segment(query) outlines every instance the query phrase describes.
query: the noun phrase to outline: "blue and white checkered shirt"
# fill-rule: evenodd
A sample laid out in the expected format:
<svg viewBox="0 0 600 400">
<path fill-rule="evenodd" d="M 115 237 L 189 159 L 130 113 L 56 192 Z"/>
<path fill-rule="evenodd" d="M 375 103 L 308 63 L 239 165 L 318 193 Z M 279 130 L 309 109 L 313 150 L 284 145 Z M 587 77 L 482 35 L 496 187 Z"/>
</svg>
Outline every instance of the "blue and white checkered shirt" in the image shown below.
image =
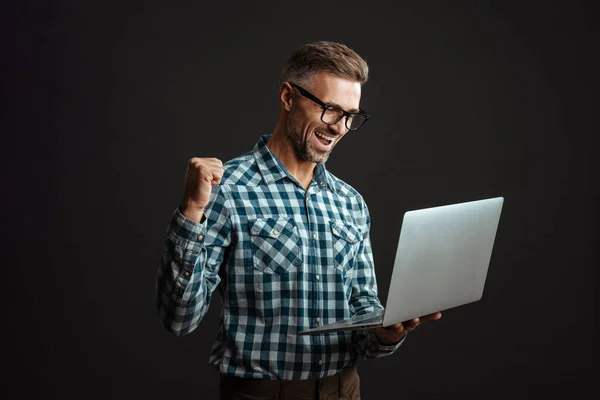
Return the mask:
<svg viewBox="0 0 600 400">
<path fill-rule="evenodd" d="M 366 203 L 357 191 L 328 172 L 322 164 L 318 164 L 311 185 L 306 189 L 288 173 L 283 165 L 265 145 L 271 135 L 263 135 L 253 151 L 224 164 L 225 171 L 220 185 L 213 188 L 211 200 L 205 211 L 206 220 L 200 223 L 187 219 L 176 208 L 164 241 L 164 252 L 157 275 L 157 302 L 160 318 L 165 327 L 175 335 L 185 335 L 196 328 L 207 311 L 214 290 L 218 288 L 223 300 L 220 327 L 208 361 L 225 374 L 248 378 L 271 379 L 305 379 L 329 376 L 342 370 L 359 356 L 373 358 L 392 354 L 402 343 L 392 346 L 380 345 L 372 331 L 359 331 L 300 336 L 296 332 L 383 308 L 377 296 L 377 287 L 369 235 L 370 219 Z"/>
</svg>

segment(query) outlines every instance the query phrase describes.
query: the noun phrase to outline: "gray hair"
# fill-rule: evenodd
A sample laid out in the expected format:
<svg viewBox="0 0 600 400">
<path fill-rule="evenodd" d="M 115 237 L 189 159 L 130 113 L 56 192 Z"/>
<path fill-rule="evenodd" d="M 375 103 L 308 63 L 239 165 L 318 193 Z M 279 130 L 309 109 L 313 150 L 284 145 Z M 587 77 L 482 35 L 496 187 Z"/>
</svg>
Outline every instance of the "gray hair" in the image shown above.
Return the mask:
<svg viewBox="0 0 600 400">
<path fill-rule="evenodd" d="M 368 81 L 368 66 L 365 60 L 361 57 L 353 50 L 343 44 L 329 41 L 318 41 L 301 46 L 296 49 L 285 63 L 280 79 L 280 84 L 284 82 L 293 82 L 302 85 L 307 85 L 317 73 L 326 72 L 333 74 L 340 77 L 350 79 L 358 82 L 362 85 Z"/>
</svg>

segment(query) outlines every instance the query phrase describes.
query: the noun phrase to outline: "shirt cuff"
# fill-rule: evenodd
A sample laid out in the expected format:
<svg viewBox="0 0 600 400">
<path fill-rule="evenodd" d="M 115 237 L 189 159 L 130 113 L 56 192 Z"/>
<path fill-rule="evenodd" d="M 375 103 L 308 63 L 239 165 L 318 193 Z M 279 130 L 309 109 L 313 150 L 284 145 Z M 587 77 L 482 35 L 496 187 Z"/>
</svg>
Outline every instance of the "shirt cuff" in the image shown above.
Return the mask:
<svg viewBox="0 0 600 400">
<path fill-rule="evenodd" d="M 402 344 L 406 338 L 408 334 L 408 333 L 405 334 L 398 343 L 390 345 L 385 345 L 380 343 L 378 339 L 376 334 L 372 332 L 368 332 L 372 337 L 371 336 L 372 343 L 376 344 L 377 349 L 381 352 L 391 352 L 389 353 L 396 351 Z"/>
<path fill-rule="evenodd" d="M 198 252 L 203 246 L 207 225 L 206 218 L 203 218 L 203 222 L 199 223 L 184 216 L 180 211 L 178 207 L 173 214 L 169 227 L 168 237 L 173 243 L 181 247 L 187 251 Z"/>
</svg>

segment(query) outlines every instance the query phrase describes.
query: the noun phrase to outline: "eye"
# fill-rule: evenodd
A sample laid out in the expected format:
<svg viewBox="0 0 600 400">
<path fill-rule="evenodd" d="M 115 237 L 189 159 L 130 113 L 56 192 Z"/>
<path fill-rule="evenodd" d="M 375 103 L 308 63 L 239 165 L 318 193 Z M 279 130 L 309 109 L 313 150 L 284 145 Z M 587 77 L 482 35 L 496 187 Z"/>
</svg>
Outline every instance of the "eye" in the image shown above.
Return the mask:
<svg viewBox="0 0 600 400">
<path fill-rule="evenodd" d="M 343 114 L 343 111 L 339 108 L 335 106 L 328 106 L 328 107 L 325 112 L 328 115 L 334 116 L 338 116 Z"/>
</svg>

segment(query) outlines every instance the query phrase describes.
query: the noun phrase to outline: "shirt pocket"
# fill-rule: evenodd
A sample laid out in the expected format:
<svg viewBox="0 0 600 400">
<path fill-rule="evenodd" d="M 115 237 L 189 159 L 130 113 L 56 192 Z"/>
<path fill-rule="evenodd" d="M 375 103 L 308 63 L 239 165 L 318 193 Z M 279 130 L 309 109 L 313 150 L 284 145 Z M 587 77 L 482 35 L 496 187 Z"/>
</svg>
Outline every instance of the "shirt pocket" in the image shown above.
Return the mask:
<svg viewBox="0 0 600 400">
<path fill-rule="evenodd" d="M 330 220 L 330 227 L 332 235 L 332 241 L 334 264 L 338 269 L 344 272 L 350 271 L 354 266 L 355 257 L 358 251 L 358 248 L 362 239 L 362 235 L 357 226 L 346 222 Z"/>
<path fill-rule="evenodd" d="M 254 268 L 264 273 L 280 275 L 288 271 L 301 265 L 302 261 L 302 250 L 301 241 L 294 220 L 287 218 L 257 218 L 248 222 L 253 261 Z"/>
</svg>

